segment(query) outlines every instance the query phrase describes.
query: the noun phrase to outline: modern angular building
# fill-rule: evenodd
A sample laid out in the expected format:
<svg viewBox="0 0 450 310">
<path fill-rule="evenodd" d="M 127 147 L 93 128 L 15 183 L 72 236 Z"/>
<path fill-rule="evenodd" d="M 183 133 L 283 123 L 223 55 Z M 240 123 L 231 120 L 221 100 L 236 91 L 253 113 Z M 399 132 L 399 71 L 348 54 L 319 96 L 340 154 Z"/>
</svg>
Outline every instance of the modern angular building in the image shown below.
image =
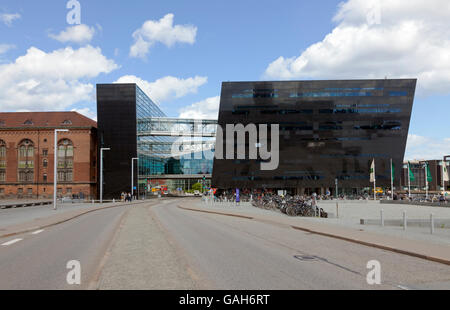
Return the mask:
<svg viewBox="0 0 450 310">
<path fill-rule="evenodd" d="M 99 148 L 110 148 L 110 151 L 104 152 L 103 163 L 103 178 L 104 182 L 103 187 L 104 198 L 118 198 L 122 192 L 131 192 L 131 178 L 132 158 L 136 158 L 138 154 L 137 149 L 137 122 L 138 118 L 165 116 L 156 104 L 135 84 L 97 84 L 97 107 L 99 142 Z M 134 182 L 137 185 L 137 176 Z M 137 175 L 135 166 L 135 177 Z"/>
<path fill-rule="evenodd" d="M 392 158 L 395 168 L 395 186 L 400 187 L 400 180 L 416 84 L 416 79 L 385 79 L 378 80 L 302 81 L 256 82 L 223 82 L 222 87 L 219 120 L 219 125 L 224 129 L 227 124 L 269 124 L 279 124 L 279 164 L 276 170 L 260 170 L 262 159 L 215 159 L 211 186 L 223 189 L 287 189 L 296 193 L 313 192 L 324 193 L 327 189 L 334 193 L 337 179 L 340 194 L 343 189 L 348 193 L 358 194 L 371 188 L 369 173 L 371 162 L 375 158 L 377 186 L 390 187 L 390 162 Z M 230 138 L 227 134 L 222 147 L 226 148 L 226 139 Z M 249 148 L 248 142 L 246 146 L 247 152 Z"/>
<path fill-rule="evenodd" d="M 98 84 L 97 89 L 97 100 L 99 143 L 99 147 L 111 148 L 111 151 L 104 152 L 104 199 L 119 198 L 122 192 L 131 192 L 131 176 L 132 158 L 138 158 L 138 165 L 134 162 L 134 183 L 136 187 L 134 194 L 141 196 L 150 194 L 152 189 L 157 187 L 172 190 L 180 189 L 185 190 L 190 189 L 193 184 L 207 180 L 206 185 L 210 184 L 213 162 L 213 155 L 206 159 L 205 155 L 214 151 L 215 132 L 217 121 L 168 118 L 154 102 L 135 84 Z"/>
</svg>

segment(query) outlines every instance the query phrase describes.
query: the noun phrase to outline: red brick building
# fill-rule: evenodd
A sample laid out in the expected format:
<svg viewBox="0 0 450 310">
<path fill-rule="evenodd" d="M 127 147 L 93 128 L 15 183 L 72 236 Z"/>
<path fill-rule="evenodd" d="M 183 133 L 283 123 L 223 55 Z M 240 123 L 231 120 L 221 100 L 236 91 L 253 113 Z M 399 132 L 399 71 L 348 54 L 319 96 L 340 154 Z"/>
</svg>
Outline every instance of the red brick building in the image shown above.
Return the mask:
<svg viewBox="0 0 450 310">
<path fill-rule="evenodd" d="M 53 197 L 54 165 L 54 129 L 66 129 L 70 131 L 58 133 L 58 166 L 57 170 L 58 180 L 57 193 L 59 197 L 78 197 L 88 199 L 96 197 L 97 193 L 97 123 L 90 119 L 76 112 L 22 112 L 18 113 L 0 113 L 0 199 L 11 198 L 49 198 Z"/>
</svg>

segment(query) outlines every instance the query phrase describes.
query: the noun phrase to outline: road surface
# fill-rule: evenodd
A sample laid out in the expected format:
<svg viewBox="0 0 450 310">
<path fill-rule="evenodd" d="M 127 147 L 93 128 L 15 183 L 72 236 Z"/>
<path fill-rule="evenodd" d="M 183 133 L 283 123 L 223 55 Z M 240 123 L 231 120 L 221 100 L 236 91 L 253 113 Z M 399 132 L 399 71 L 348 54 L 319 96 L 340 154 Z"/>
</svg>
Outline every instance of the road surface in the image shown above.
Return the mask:
<svg viewBox="0 0 450 310">
<path fill-rule="evenodd" d="M 442 264 L 292 229 L 285 226 L 246 219 L 184 210 L 177 207 L 185 201 L 174 199 L 133 206 L 127 205 L 97 211 L 49 228 L 0 240 L 0 289 L 83 289 L 92 288 L 91 284 L 101 277 L 107 280 L 108 288 L 120 287 L 120 283 L 135 283 L 127 287 L 145 289 L 149 287 L 168 288 L 249 289 L 398 289 L 450 289 L 450 267 Z M 368 285 L 366 281 L 367 263 L 375 259 L 381 263 L 381 285 Z M 65 265 L 73 259 L 81 263 L 81 285 L 69 285 L 66 280 L 69 271 Z M 156 286 L 147 286 L 153 274 L 158 276 Z M 128 251 L 135 251 L 132 256 Z"/>
<path fill-rule="evenodd" d="M 127 206 L 122 206 L 89 213 L 80 217 L 58 225 L 26 234 L 18 235 L 4 239 L 0 239 L 0 290 L 17 290 L 32 289 L 41 290 L 82 289 L 87 288 L 91 280 L 95 275 L 100 262 L 115 231 L 122 215 L 126 210 Z M 70 270 L 65 267 L 70 260 L 78 260 L 81 265 L 81 285 L 69 285 L 66 280 L 67 275 Z"/>
<path fill-rule="evenodd" d="M 189 211 L 177 208 L 178 202 L 162 206 L 155 206 L 152 210 L 167 232 L 188 255 L 191 267 L 216 289 L 424 289 L 429 288 L 450 289 L 450 267 L 446 265 L 327 237 L 320 236 L 277 225 L 240 218 Z M 372 260 L 378 260 L 381 265 L 382 285 L 368 285 L 366 279 L 368 271 L 367 263 Z"/>
</svg>

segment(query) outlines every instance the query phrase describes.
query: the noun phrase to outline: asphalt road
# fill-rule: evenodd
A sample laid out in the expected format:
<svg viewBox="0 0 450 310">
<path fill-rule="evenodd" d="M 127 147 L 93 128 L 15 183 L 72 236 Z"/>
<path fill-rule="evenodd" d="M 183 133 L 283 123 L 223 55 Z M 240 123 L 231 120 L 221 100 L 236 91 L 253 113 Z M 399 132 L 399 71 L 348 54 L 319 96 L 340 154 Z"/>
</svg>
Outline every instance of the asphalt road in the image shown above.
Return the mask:
<svg viewBox="0 0 450 310">
<path fill-rule="evenodd" d="M 116 249 L 118 253 L 112 251 L 110 268 L 105 268 L 111 278 L 137 282 L 138 277 L 149 278 L 148 272 L 159 271 L 153 275 L 174 278 L 156 282 L 166 283 L 169 288 L 179 288 L 179 281 L 185 280 L 185 287 L 198 287 L 212 289 L 434 289 L 450 289 L 450 267 L 445 265 L 292 229 L 284 226 L 233 217 L 182 210 L 177 207 L 183 200 L 167 200 L 154 206 L 142 206 L 126 217 L 128 225 L 118 230 L 122 217 L 131 206 L 122 206 L 93 212 L 44 230 L 15 236 L 0 240 L 0 289 L 87 289 L 101 274 L 101 267 L 113 236 L 117 237 Z M 381 285 L 368 285 L 366 281 L 367 270 L 366 265 L 369 260 L 378 260 L 381 264 Z M 81 285 L 69 285 L 66 280 L 69 270 L 65 265 L 73 259 L 81 263 Z M 152 265 L 139 269 L 139 263 L 129 267 L 130 258 L 123 264 L 118 263 L 132 250 L 134 256 L 144 261 L 141 265 Z M 196 275 L 191 279 L 180 277 L 176 268 L 186 268 L 186 275 Z M 168 273 L 163 272 L 169 259 L 175 257 Z M 140 287 L 138 282 L 128 287 Z M 147 234 L 141 236 L 141 230 Z"/>
<path fill-rule="evenodd" d="M 179 201 L 170 204 L 155 206 L 152 210 L 168 234 L 169 238 L 173 238 L 188 257 L 190 267 L 213 289 L 387 289 L 450 289 L 450 267 L 445 265 L 331 238 L 316 235 L 277 225 L 239 218 L 188 211 L 177 208 Z M 366 279 L 368 271 L 367 264 L 370 260 L 378 260 L 381 265 L 381 285 L 368 285 Z"/>
<path fill-rule="evenodd" d="M 122 215 L 126 210 L 127 206 L 122 206 L 90 213 L 64 223 L 43 230 L 16 236 L 5 239 L 0 239 L 0 290 L 31 289 L 44 290 L 53 289 L 57 290 L 64 289 L 83 289 L 88 287 L 91 280 L 96 274 L 99 264 L 116 229 Z M 70 260 L 78 260 L 81 265 L 81 285 L 69 285 L 66 280 L 67 275 L 70 270 L 65 267 Z"/>
</svg>

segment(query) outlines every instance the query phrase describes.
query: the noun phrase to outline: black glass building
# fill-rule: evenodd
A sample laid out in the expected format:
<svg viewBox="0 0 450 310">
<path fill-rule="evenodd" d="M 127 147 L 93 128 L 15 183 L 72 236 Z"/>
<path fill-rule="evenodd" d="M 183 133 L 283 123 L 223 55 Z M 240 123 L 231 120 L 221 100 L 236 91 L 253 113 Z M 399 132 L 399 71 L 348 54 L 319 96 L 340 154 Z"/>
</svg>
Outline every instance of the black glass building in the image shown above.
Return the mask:
<svg viewBox="0 0 450 310">
<path fill-rule="evenodd" d="M 104 152 L 103 169 L 104 182 L 103 191 L 105 200 L 120 197 L 121 192 L 131 192 L 131 176 L 132 158 L 138 158 L 138 119 L 156 117 L 165 117 L 165 115 L 155 103 L 135 84 L 97 84 L 97 112 L 98 118 L 99 148 L 110 148 L 110 151 Z M 135 166 L 135 177 L 134 184 L 138 184 L 139 169 Z"/>
<path fill-rule="evenodd" d="M 369 173 L 372 160 L 375 159 L 377 186 L 390 187 L 391 181 L 390 163 L 392 158 L 395 168 L 395 186 L 400 186 L 400 179 L 416 85 L 416 79 L 385 79 L 381 80 L 294 81 L 260 82 L 223 82 L 222 87 L 219 118 L 219 125 L 225 130 L 226 124 L 279 124 L 279 164 L 277 169 L 268 171 L 260 170 L 261 159 L 215 159 L 213 169 L 212 186 L 224 189 L 244 188 L 253 189 L 290 189 L 297 193 L 307 191 L 324 192 L 326 188 L 334 192 L 336 178 L 340 188 L 349 192 L 358 193 L 365 188 L 371 188 Z M 224 141 L 223 148 L 227 148 Z"/>
</svg>

